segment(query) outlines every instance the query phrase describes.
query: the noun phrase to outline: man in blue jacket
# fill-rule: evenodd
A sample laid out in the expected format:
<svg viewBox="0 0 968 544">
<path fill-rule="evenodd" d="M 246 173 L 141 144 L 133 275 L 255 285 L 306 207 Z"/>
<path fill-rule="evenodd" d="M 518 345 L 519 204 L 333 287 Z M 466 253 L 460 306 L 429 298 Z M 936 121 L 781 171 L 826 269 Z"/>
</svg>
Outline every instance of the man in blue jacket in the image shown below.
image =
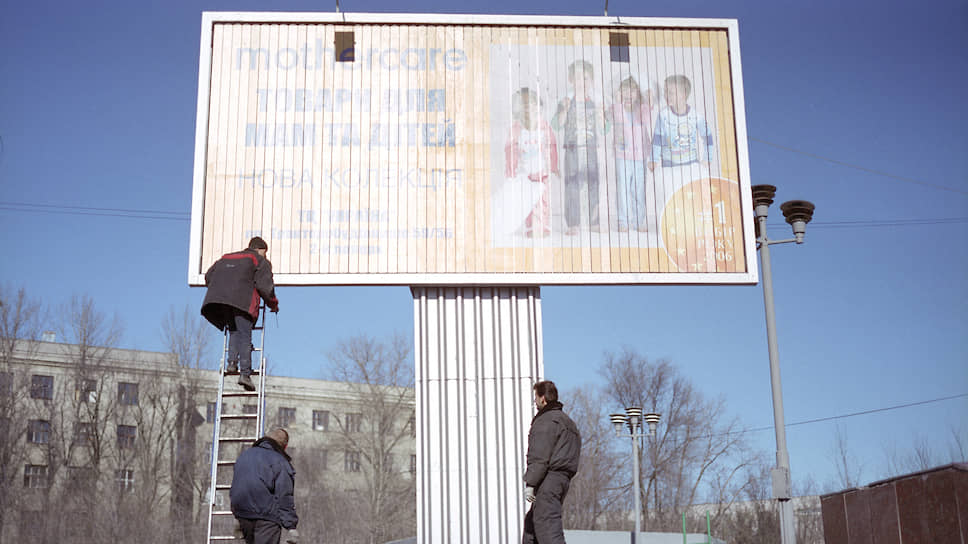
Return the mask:
<svg viewBox="0 0 968 544">
<path fill-rule="evenodd" d="M 298 520 L 294 504 L 294 472 L 289 455 L 285 453 L 289 437 L 287 431 L 279 427 L 268 433 L 243 452 L 236 461 L 230 492 L 231 509 L 240 524 L 246 544 L 279 544 L 282 528 L 289 530 L 288 543 L 297 543 L 296 527 Z"/>
<path fill-rule="evenodd" d="M 562 521 L 562 503 L 568 491 L 571 479 L 578 472 L 581 448 L 581 437 L 576 425 L 562 410 L 555 384 L 550 381 L 540 381 L 533 386 L 537 414 L 533 418 L 528 438 L 527 467 L 524 475 L 526 500 L 532 504 L 524 520 L 523 544 L 565 544 Z"/>
<path fill-rule="evenodd" d="M 266 259 L 268 247 L 262 237 L 253 237 L 245 250 L 224 255 L 209 268 L 205 275 L 207 290 L 201 311 L 202 315 L 220 330 L 229 330 L 228 357 L 226 363 L 226 371 L 240 373 L 239 385 L 252 392 L 256 388 L 250 378 L 251 373 L 252 329 L 258 318 L 260 296 L 272 312 L 278 312 L 278 300 L 275 295 L 271 262 Z"/>
</svg>

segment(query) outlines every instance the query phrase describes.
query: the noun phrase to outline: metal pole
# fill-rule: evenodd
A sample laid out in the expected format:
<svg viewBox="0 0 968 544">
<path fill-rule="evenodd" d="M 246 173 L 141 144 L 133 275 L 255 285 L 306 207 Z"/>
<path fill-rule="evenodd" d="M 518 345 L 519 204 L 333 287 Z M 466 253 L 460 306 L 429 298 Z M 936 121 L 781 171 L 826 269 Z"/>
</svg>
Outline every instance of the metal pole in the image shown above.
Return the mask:
<svg viewBox="0 0 968 544">
<path fill-rule="evenodd" d="M 786 441 L 781 380 L 776 330 L 771 263 L 766 221 L 767 219 L 766 206 L 758 207 L 756 214 L 760 232 L 760 250 L 770 367 L 774 420 L 777 448 L 777 466 L 772 472 L 773 493 L 779 504 L 781 544 L 796 544 L 795 536 L 789 458 Z"/>
<path fill-rule="evenodd" d="M 635 432 L 634 427 L 632 430 L 633 454 L 633 471 L 635 520 L 635 533 L 633 536 L 633 543 L 637 543 L 638 536 L 641 531 L 641 508 L 640 485 L 639 447 L 638 439 L 641 435 Z"/>
</svg>

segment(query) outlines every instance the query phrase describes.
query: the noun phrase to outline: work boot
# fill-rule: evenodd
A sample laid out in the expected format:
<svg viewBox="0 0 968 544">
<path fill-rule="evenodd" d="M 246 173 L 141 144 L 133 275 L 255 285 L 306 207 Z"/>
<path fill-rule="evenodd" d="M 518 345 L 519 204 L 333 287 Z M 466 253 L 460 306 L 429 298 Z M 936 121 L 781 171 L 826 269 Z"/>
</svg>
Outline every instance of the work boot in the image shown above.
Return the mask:
<svg viewBox="0 0 968 544">
<path fill-rule="evenodd" d="M 248 391 L 255 391 L 255 386 L 251 379 L 248 375 L 240 375 L 238 382 L 239 385 L 243 386 L 244 389 Z"/>
<path fill-rule="evenodd" d="M 231 361 L 227 364 L 226 369 L 226 373 L 234 373 L 238 372 L 238 363 L 235 361 Z"/>
</svg>

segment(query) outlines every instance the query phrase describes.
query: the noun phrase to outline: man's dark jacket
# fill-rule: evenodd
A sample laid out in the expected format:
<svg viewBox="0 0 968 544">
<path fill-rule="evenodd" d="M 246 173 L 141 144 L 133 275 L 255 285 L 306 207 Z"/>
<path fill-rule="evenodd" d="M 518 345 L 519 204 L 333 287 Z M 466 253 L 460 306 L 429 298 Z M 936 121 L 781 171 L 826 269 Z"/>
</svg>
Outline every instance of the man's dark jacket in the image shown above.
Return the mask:
<svg viewBox="0 0 968 544">
<path fill-rule="evenodd" d="M 275 441 L 266 436 L 256 441 L 253 446 L 242 453 L 236 462 L 230 492 L 231 509 L 235 517 L 256 520 L 268 520 L 288 529 L 296 528 L 298 520 L 294 504 L 294 478 L 295 472 L 291 464 L 291 459 Z"/>
<path fill-rule="evenodd" d="M 524 477 L 526 484 L 531 487 L 538 488 L 548 472 L 563 472 L 570 478 L 578 472 L 581 447 L 581 437 L 576 425 L 562 410 L 562 403 L 552 402 L 545 405 L 533 418 L 528 440 L 527 467 Z"/>
<path fill-rule="evenodd" d="M 278 307 L 278 301 L 275 295 L 271 263 L 254 250 L 247 249 L 239 252 L 226 254 L 212 265 L 205 274 L 207 290 L 201 311 L 202 315 L 215 326 L 221 330 L 228 324 L 227 320 L 233 316 L 233 312 L 225 312 L 226 306 L 249 314 L 254 323 L 258 319 L 259 297 L 265 300 L 270 309 Z"/>
</svg>

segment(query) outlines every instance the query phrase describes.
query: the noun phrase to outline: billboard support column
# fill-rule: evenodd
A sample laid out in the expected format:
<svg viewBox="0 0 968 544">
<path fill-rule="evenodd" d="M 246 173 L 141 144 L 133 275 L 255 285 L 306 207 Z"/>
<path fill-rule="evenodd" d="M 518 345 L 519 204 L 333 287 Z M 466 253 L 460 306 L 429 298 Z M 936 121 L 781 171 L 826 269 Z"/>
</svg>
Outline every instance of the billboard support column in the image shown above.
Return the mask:
<svg viewBox="0 0 968 544">
<path fill-rule="evenodd" d="M 458 542 L 467 544 L 520 541 L 526 509 L 523 478 L 528 431 L 533 414 L 531 387 L 543 374 L 540 298 L 539 286 L 505 287 L 410 287 L 414 298 L 417 442 L 417 540 L 420 544 Z"/>
</svg>

